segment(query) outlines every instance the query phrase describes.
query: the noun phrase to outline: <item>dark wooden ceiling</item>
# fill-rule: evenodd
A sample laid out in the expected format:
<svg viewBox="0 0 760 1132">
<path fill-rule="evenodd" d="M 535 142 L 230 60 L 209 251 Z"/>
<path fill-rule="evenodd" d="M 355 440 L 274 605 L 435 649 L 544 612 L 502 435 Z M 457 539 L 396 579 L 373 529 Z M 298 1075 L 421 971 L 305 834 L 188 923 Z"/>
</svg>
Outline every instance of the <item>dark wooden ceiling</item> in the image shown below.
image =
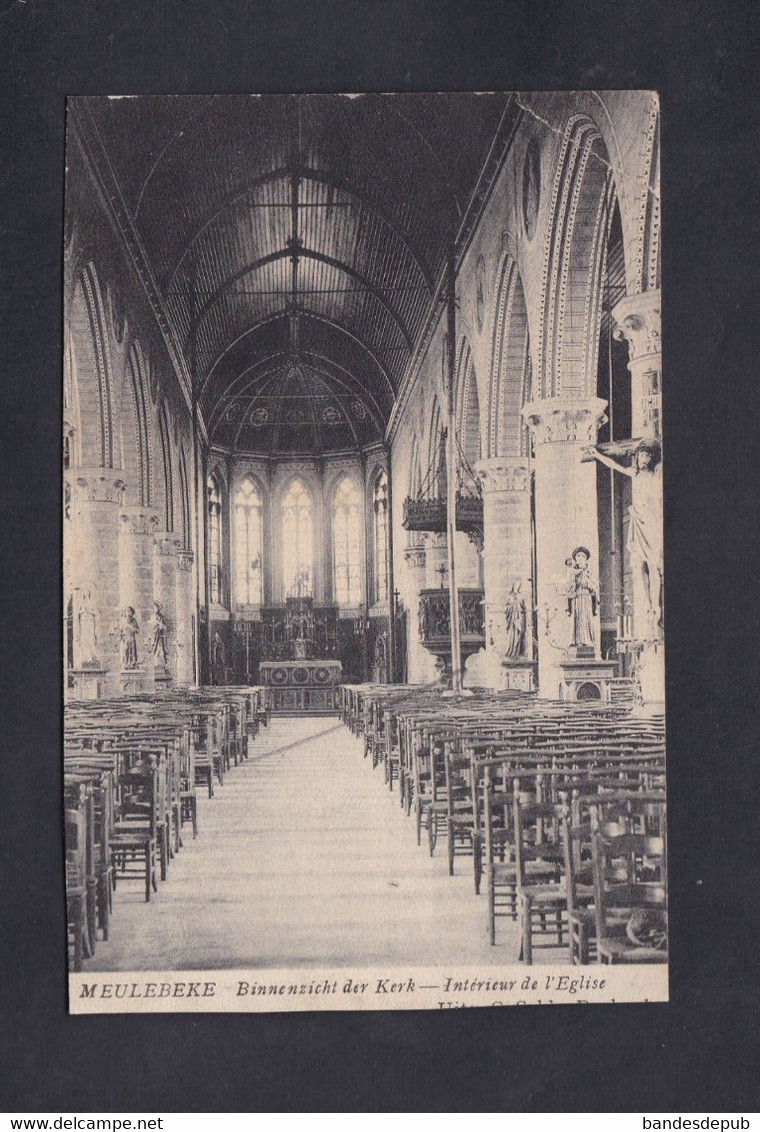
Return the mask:
<svg viewBox="0 0 760 1132">
<path fill-rule="evenodd" d="M 201 409 L 213 442 L 247 451 L 335 451 L 364 445 L 382 436 L 399 384 L 430 307 L 450 243 L 459 226 L 509 102 L 509 95 L 442 94 L 438 95 L 292 96 L 199 96 L 75 99 L 77 113 L 88 113 L 145 252 L 166 311 L 198 384 Z"/>
</svg>

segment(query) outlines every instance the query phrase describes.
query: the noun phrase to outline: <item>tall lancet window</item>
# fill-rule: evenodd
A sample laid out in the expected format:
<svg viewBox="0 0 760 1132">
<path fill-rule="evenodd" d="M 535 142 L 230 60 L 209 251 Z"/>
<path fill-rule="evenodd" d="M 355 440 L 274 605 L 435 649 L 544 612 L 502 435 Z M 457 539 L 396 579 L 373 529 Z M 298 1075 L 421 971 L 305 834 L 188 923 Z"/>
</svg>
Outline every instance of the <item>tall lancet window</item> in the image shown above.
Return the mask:
<svg viewBox="0 0 760 1132">
<path fill-rule="evenodd" d="M 373 497 L 374 517 L 375 601 L 387 601 L 389 595 L 388 572 L 388 482 L 386 473 L 382 470 L 375 480 Z"/>
<path fill-rule="evenodd" d="M 333 536 L 333 568 L 334 598 L 339 604 L 358 605 L 363 599 L 362 572 L 362 555 L 361 551 L 364 525 L 362 521 L 362 495 L 350 478 L 346 476 L 340 480 L 334 495 L 332 514 Z"/>
<path fill-rule="evenodd" d="M 313 594 L 313 557 L 312 504 L 311 497 L 305 485 L 300 479 L 296 479 L 291 485 L 282 502 L 283 564 L 283 583 L 285 596 L 307 596 Z"/>
<path fill-rule="evenodd" d="M 235 496 L 235 544 L 236 566 L 236 599 L 239 604 L 263 604 L 263 562 L 262 555 L 263 539 L 262 516 L 262 499 L 259 489 L 250 477 L 245 477 Z"/>
<path fill-rule="evenodd" d="M 209 596 L 211 602 L 221 604 L 222 600 L 222 492 L 216 476 L 212 474 L 207 481 L 208 504 L 209 558 Z"/>
</svg>

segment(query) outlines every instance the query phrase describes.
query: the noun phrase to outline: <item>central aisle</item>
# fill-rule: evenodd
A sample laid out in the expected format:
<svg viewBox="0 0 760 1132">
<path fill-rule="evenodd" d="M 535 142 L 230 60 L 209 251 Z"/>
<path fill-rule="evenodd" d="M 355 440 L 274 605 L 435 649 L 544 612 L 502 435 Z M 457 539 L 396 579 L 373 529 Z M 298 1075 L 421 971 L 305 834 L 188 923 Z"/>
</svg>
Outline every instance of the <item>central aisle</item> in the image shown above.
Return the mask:
<svg viewBox="0 0 760 1132">
<path fill-rule="evenodd" d="M 516 931 L 507 921 L 500 921 L 501 945 L 492 949 L 487 939 L 485 897 L 474 896 L 471 858 L 457 858 L 457 876 L 448 877 L 444 839 L 431 860 L 425 842 L 417 847 L 413 819 L 403 815 L 397 790 L 390 794 L 378 769 L 362 757 L 362 743 L 332 718 L 274 718 L 251 745 L 251 760 L 231 770 L 212 800 L 199 791 L 199 838 L 194 842 L 186 825 L 184 845 L 150 905 L 143 901 L 139 884 L 122 885 L 117 890 L 109 942 L 98 945 L 96 956 L 84 970 L 173 970 L 231 968 L 317 967 L 513 963 L 516 958 Z"/>
</svg>

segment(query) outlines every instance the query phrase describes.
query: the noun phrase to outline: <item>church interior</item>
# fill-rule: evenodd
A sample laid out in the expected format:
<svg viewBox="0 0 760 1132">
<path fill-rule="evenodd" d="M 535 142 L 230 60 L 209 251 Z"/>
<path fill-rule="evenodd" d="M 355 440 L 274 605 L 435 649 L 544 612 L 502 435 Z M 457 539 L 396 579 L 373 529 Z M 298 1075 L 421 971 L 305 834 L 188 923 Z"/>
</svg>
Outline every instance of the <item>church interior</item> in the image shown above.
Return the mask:
<svg viewBox="0 0 760 1132">
<path fill-rule="evenodd" d="M 660 297 L 659 114 L 657 95 L 644 91 L 465 94 L 79 97 L 68 100 L 64 269 L 63 578 L 66 851 L 69 965 L 73 971 L 245 969 L 450 962 L 592 964 L 667 962 Z"/>
</svg>

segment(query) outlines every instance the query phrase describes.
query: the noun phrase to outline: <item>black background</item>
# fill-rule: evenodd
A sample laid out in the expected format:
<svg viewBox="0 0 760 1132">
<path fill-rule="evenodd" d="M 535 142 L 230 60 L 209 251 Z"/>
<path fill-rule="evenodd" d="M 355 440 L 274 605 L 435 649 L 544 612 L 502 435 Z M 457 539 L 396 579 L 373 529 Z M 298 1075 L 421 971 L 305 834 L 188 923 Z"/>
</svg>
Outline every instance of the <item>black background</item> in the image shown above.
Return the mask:
<svg viewBox="0 0 760 1132">
<path fill-rule="evenodd" d="M 760 150 L 757 16 L 755 4 L 533 0 L 406 0 L 154 0 L 0 0 L 0 305 L 0 380 L 3 474 L 0 496 L 3 621 L 0 752 L 2 823 L 0 1110 L 31 1111 L 752 1111 L 758 1106 L 758 707 L 758 455 Z M 664 375 L 670 840 L 672 846 L 671 997 L 670 1004 L 367 1014 L 67 1017 L 60 807 L 60 497 L 61 271 L 65 94 L 624 88 L 657 88 L 662 100 Z"/>
</svg>

